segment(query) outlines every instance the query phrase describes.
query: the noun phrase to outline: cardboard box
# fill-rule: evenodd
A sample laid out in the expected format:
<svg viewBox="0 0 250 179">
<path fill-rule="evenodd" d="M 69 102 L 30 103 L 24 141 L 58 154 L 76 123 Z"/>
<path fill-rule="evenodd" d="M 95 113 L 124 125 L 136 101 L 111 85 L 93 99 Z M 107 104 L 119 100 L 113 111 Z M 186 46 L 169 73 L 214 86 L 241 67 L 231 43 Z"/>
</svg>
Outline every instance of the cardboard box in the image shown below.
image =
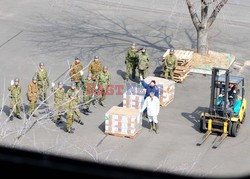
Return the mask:
<svg viewBox="0 0 250 179">
<path fill-rule="evenodd" d="M 121 134 L 127 136 L 133 136 L 137 134 L 142 128 L 142 122 L 141 115 L 138 109 L 127 108 L 114 106 L 105 114 L 105 133 L 112 134 Z"/>
<path fill-rule="evenodd" d="M 123 107 L 127 108 L 140 109 L 141 109 L 144 101 L 145 89 L 141 88 L 140 89 L 138 88 L 132 88 L 123 93 Z"/>
<path fill-rule="evenodd" d="M 155 80 L 157 85 L 159 88 L 159 97 L 161 106 L 165 106 L 169 104 L 170 102 L 174 100 L 175 92 L 175 82 L 173 81 L 162 78 L 149 76 L 145 80 L 146 83 L 150 83 L 153 80 Z"/>
</svg>

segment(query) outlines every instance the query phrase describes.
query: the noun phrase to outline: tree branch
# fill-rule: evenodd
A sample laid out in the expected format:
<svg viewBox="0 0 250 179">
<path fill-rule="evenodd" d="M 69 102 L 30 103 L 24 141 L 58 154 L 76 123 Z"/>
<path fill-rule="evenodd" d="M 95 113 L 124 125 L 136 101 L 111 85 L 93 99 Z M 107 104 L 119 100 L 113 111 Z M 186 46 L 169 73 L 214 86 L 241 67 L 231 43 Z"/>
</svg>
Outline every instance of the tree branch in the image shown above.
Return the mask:
<svg viewBox="0 0 250 179">
<path fill-rule="evenodd" d="M 198 30 L 201 24 L 201 21 L 200 21 L 198 16 L 196 12 L 196 10 L 192 1 L 193 0 L 186 0 L 186 1 L 189 11 L 191 18 L 196 29 L 197 30 Z"/>
<path fill-rule="evenodd" d="M 221 0 L 220 2 L 213 11 L 211 15 L 208 20 L 208 27 L 210 27 L 212 25 L 216 18 L 218 14 L 222 8 L 228 1 L 229 0 Z"/>
<path fill-rule="evenodd" d="M 201 0 L 201 28 L 205 28 L 204 29 L 207 27 L 208 13 L 209 4 L 211 4 L 206 0 Z"/>
</svg>

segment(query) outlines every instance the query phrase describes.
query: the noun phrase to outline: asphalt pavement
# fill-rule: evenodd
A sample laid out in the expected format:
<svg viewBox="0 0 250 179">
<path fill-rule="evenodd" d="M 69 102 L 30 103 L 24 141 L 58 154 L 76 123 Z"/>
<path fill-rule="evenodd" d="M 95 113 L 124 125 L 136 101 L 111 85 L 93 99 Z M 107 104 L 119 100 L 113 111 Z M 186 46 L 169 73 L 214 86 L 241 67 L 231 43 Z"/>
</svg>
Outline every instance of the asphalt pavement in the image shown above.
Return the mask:
<svg viewBox="0 0 250 179">
<path fill-rule="evenodd" d="M 50 83 L 67 69 L 76 56 L 80 57 L 85 67 L 94 55 L 99 55 L 104 64 L 108 65 L 112 78 L 112 84 L 127 86 L 123 79 L 125 74 L 124 56 L 131 43 L 135 42 L 139 47 L 146 47 L 151 59 L 150 70 L 150 75 L 158 75 L 160 67 L 159 60 L 167 48 L 173 47 L 179 49 L 196 50 L 196 32 L 191 20 L 184 0 L 145 0 L 141 1 L 127 0 L 45 0 L 41 1 L 27 0 L 20 1 L 8 0 L 1 0 L 0 5 L 0 103 L 2 111 L 0 115 L 0 144 L 58 155 L 62 155 L 104 163 L 175 173 L 184 175 L 207 176 L 241 176 L 250 173 L 250 157 L 249 153 L 250 143 L 249 133 L 250 129 L 248 119 L 242 127 L 239 134 L 236 138 L 228 137 L 218 149 L 212 149 L 212 144 L 216 138 L 215 134 L 209 138 L 204 145 L 198 147 L 196 144 L 203 134 L 199 132 L 199 113 L 209 106 L 210 76 L 195 74 L 190 74 L 182 84 L 176 84 L 176 91 L 175 100 L 166 107 L 162 107 L 159 116 L 160 134 L 149 133 L 147 129 L 147 121 L 143 121 L 143 131 L 136 139 L 130 139 L 104 135 L 104 114 L 111 107 L 115 105 L 121 105 L 122 95 L 110 95 L 107 99 L 107 107 L 98 106 L 97 108 L 91 107 L 93 113 L 89 116 L 82 115 L 84 126 L 74 123 L 75 133 L 70 135 L 63 130 L 64 124 L 57 126 L 46 117 L 40 120 L 17 141 L 16 137 L 26 132 L 25 121 L 16 119 L 13 122 L 6 120 L 9 114 L 9 102 L 7 88 L 10 84 L 10 80 L 16 77 L 21 78 L 22 98 L 26 110 L 28 102 L 26 98 L 27 86 L 38 67 L 39 62 L 44 62 L 49 73 Z M 220 12 L 209 33 L 209 48 L 214 51 L 230 53 L 235 55 L 237 64 L 232 67 L 232 73 L 245 77 L 246 100 L 250 101 L 248 92 L 250 68 L 248 65 L 250 53 L 250 23 L 249 19 L 250 11 L 250 1 L 243 0 L 239 1 L 230 1 Z M 42 105 L 38 113 L 46 112 L 46 106 Z M 53 106 L 53 98 L 51 97 L 48 102 Z M 198 1 L 194 0 L 199 13 Z M 64 76 L 60 80 L 66 80 L 69 76 Z M 69 79 L 65 85 L 70 84 Z"/>
</svg>

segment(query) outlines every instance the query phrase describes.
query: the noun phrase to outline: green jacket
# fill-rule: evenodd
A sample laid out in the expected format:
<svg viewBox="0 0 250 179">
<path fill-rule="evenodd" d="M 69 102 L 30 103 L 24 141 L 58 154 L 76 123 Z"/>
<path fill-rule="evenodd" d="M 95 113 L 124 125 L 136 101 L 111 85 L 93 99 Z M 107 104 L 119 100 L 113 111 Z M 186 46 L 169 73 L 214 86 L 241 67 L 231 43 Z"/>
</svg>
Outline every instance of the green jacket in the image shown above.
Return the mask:
<svg viewBox="0 0 250 179">
<path fill-rule="evenodd" d="M 71 114 L 75 112 L 73 111 L 76 111 L 78 108 L 78 104 L 76 100 L 70 100 L 70 98 L 67 102 L 66 106 L 65 107 L 67 114 Z"/>
<path fill-rule="evenodd" d="M 138 55 L 137 50 L 135 50 L 129 49 L 126 55 L 125 62 L 128 63 L 132 63 L 136 65 L 138 64 Z"/>
<path fill-rule="evenodd" d="M 11 85 L 8 89 L 10 92 L 10 97 L 16 99 L 21 99 L 21 88 L 18 84 L 18 86 L 14 85 Z"/>
<path fill-rule="evenodd" d="M 72 93 L 74 92 L 76 95 L 75 100 L 78 104 L 80 102 L 80 98 L 79 91 L 77 89 L 73 90 L 71 88 L 67 91 L 66 95 L 66 99 L 69 100 Z"/>
<path fill-rule="evenodd" d="M 94 81 L 92 80 L 91 80 L 86 79 L 82 81 L 84 85 L 83 86 L 83 95 L 93 95 L 95 90 L 95 86 L 96 86 Z"/>
<path fill-rule="evenodd" d="M 147 53 L 143 54 L 144 53 L 139 53 L 139 59 L 138 64 L 139 70 L 147 70 L 145 69 L 149 68 L 149 60 L 150 62 L 149 55 Z"/>
<path fill-rule="evenodd" d="M 43 71 L 39 70 L 37 71 L 35 75 L 37 78 L 38 84 L 39 86 L 48 85 L 49 83 L 48 74 L 46 70 L 44 69 Z"/>
<path fill-rule="evenodd" d="M 54 100 L 55 102 L 59 101 L 63 101 L 64 99 L 65 93 L 65 89 L 63 88 L 60 89 L 56 88 L 52 88 L 52 92 L 56 92 L 54 94 Z"/>
<path fill-rule="evenodd" d="M 176 56 L 172 55 L 171 57 L 171 55 L 167 55 L 165 58 L 164 62 L 165 66 L 169 69 L 173 69 L 176 68 L 177 64 L 177 60 Z"/>
<path fill-rule="evenodd" d="M 110 76 L 109 72 L 104 73 L 103 71 L 102 71 L 98 73 L 96 80 L 96 85 L 100 85 L 104 88 L 105 88 L 109 85 L 110 85 L 111 76 Z"/>
</svg>

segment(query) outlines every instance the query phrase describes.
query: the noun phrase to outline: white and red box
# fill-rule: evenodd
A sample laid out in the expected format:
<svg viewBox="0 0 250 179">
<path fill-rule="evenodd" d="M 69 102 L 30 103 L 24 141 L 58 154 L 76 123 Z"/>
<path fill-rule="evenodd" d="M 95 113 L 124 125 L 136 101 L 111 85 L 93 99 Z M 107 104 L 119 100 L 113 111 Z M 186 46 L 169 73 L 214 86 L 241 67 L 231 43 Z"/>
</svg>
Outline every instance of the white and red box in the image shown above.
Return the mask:
<svg viewBox="0 0 250 179">
<path fill-rule="evenodd" d="M 142 122 L 141 115 L 138 109 L 127 108 L 115 106 L 113 106 L 105 115 L 105 133 L 108 134 L 118 134 L 126 136 L 135 136 L 142 128 Z"/>
<path fill-rule="evenodd" d="M 149 76 L 144 80 L 146 83 L 150 83 L 153 80 L 155 80 L 157 85 L 159 88 L 159 97 L 161 106 L 166 106 L 171 102 L 174 100 L 175 92 L 175 82 L 167 79 L 156 77 Z"/>
</svg>

